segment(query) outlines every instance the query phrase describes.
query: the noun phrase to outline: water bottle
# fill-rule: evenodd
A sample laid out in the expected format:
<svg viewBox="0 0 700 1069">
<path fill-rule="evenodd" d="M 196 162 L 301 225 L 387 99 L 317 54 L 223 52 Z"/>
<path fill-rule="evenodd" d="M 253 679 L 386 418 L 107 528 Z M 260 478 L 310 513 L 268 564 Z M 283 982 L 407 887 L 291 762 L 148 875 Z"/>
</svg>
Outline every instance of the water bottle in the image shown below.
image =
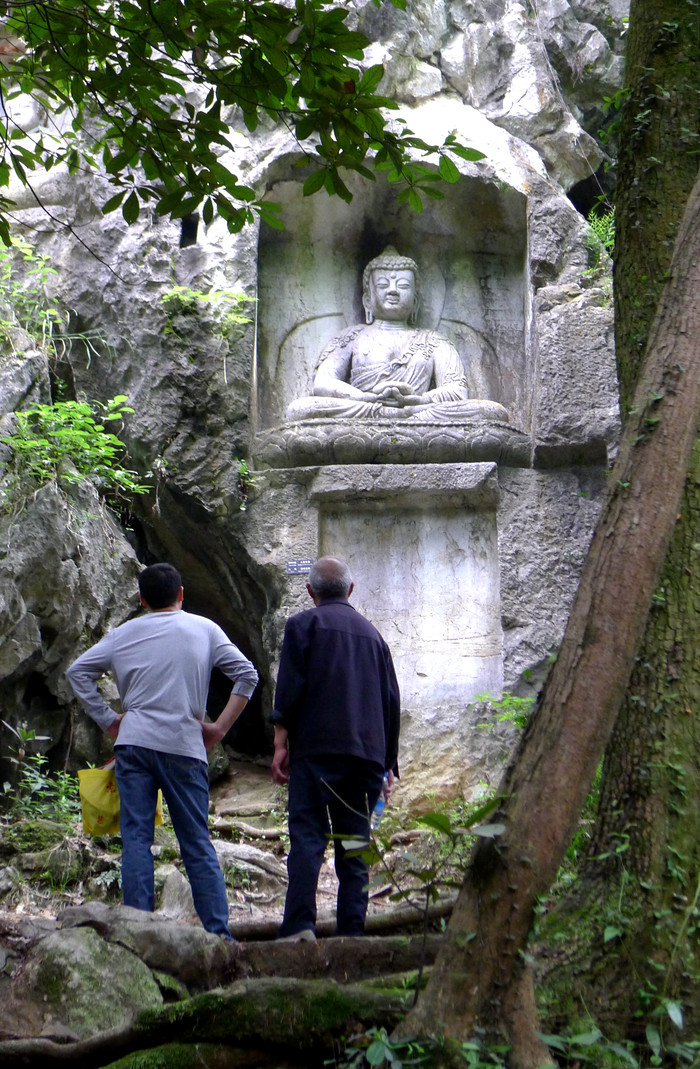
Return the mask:
<svg viewBox="0 0 700 1069">
<path fill-rule="evenodd" d="M 382 786 L 377 802 L 372 813 L 370 823 L 372 832 L 379 829 L 385 808 L 386 800 L 386 793 L 389 775 L 387 771 L 384 775 Z"/>
</svg>

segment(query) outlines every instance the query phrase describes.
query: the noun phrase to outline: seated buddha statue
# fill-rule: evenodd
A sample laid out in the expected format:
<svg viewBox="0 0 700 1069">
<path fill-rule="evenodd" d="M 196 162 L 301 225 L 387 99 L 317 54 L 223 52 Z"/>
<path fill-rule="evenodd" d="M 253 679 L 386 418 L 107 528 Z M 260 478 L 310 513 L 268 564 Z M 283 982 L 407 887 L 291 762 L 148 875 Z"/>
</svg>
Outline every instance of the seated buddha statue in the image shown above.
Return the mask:
<svg viewBox="0 0 700 1069">
<path fill-rule="evenodd" d="M 419 297 L 419 273 L 415 260 L 400 255 L 390 246 L 366 266 L 363 275 L 363 301 L 366 323 L 351 327 L 335 338 L 322 353 L 313 384 L 313 395 L 295 400 L 287 409 L 287 419 L 293 421 L 314 418 L 385 418 L 397 420 L 456 422 L 478 418 L 508 422 L 508 411 L 497 402 L 469 398 L 462 361 L 456 349 L 448 339 L 437 332 L 415 326 Z"/>
</svg>

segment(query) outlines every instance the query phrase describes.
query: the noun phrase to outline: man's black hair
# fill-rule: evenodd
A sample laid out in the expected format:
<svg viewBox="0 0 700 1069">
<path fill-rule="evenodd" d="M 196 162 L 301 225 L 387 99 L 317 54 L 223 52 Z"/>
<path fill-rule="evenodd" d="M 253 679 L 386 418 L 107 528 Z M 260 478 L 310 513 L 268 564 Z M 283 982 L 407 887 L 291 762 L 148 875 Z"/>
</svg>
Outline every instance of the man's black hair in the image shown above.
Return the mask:
<svg viewBox="0 0 700 1069">
<path fill-rule="evenodd" d="M 183 584 L 180 574 L 175 567 L 168 563 L 158 563 L 146 567 L 140 574 L 138 578 L 139 592 L 150 609 L 161 609 L 169 607 L 176 602 L 178 593 Z"/>
</svg>

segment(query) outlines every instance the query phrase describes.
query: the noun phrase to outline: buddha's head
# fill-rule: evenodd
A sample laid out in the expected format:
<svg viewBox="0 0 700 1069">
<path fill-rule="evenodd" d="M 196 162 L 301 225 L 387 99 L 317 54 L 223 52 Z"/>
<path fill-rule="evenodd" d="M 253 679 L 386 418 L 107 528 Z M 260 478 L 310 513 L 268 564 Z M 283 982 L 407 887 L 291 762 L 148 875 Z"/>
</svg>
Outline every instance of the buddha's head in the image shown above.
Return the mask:
<svg viewBox="0 0 700 1069">
<path fill-rule="evenodd" d="M 419 300 L 419 276 L 417 264 L 413 259 L 399 255 L 393 247 L 389 246 L 378 256 L 368 263 L 363 273 L 363 302 L 367 324 L 372 323 L 376 319 L 394 322 L 415 322 Z"/>
</svg>

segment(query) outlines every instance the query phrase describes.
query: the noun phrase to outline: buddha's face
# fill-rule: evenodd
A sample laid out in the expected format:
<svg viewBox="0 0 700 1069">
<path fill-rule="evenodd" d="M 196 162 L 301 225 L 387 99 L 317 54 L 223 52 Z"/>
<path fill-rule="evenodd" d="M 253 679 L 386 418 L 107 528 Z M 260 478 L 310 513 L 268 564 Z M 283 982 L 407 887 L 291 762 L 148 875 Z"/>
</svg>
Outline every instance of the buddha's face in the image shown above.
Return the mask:
<svg viewBox="0 0 700 1069">
<path fill-rule="evenodd" d="M 370 273 L 369 292 L 366 296 L 365 303 L 377 319 L 397 322 L 406 321 L 414 310 L 416 302 L 416 284 L 413 271 L 377 268 Z"/>
</svg>

